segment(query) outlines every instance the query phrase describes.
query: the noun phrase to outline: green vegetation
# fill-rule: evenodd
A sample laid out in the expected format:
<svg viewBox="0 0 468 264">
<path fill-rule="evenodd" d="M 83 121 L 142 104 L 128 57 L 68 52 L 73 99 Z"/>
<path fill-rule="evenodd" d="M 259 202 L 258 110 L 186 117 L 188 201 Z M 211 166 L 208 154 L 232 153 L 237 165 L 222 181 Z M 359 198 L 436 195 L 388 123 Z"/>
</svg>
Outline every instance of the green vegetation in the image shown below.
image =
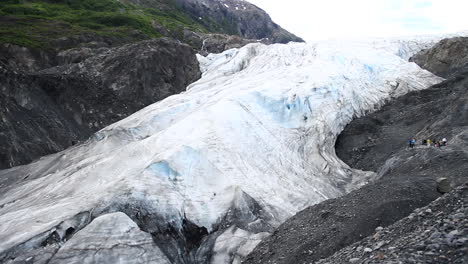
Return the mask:
<svg viewBox="0 0 468 264">
<path fill-rule="evenodd" d="M 119 37 L 128 40 L 134 40 L 159 37 L 166 35 L 180 38 L 184 27 L 197 32 L 208 32 L 205 27 L 182 12 L 169 0 L 165 0 L 165 4 L 161 4 L 162 9 L 150 8 L 145 8 L 128 3 L 122 3 L 116 0 L 0 0 L 0 43 L 10 43 L 23 46 L 34 47 L 47 47 L 53 39 L 85 33 L 94 33 L 100 35 Z"/>
</svg>

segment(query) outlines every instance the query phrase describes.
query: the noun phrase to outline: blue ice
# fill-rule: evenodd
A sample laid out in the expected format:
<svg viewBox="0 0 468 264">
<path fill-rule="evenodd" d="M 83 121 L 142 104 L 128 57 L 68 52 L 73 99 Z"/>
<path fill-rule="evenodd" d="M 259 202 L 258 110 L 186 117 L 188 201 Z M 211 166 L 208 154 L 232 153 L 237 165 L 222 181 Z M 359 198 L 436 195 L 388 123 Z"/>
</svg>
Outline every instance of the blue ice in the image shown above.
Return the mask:
<svg viewBox="0 0 468 264">
<path fill-rule="evenodd" d="M 373 67 L 367 64 L 364 64 L 364 68 L 367 69 L 365 70 L 371 73 L 374 73 L 374 71 Z"/>
<path fill-rule="evenodd" d="M 258 104 L 264 108 L 272 117 L 272 118 L 286 127 L 294 127 L 298 125 L 296 121 L 301 120 L 307 120 L 306 116 L 307 117 L 311 115 L 311 108 L 308 97 L 304 99 L 299 97 L 295 98 L 295 100 L 291 101 L 285 98 L 278 100 L 276 100 L 258 93 L 257 96 Z"/>
<path fill-rule="evenodd" d="M 165 161 L 162 161 L 151 164 L 147 169 L 149 170 L 156 175 L 158 175 L 166 177 L 172 180 L 175 180 L 175 178 L 181 175 L 176 171 L 171 168 L 169 164 Z"/>
</svg>

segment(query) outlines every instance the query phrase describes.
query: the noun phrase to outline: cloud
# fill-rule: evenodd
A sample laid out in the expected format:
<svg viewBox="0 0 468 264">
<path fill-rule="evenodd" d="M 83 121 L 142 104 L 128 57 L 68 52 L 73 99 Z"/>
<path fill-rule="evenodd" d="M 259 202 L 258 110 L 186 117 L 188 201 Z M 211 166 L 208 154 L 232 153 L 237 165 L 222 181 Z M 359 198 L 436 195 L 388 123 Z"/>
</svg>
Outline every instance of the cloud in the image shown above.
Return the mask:
<svg viewBox="0 0 468 264">
<path fill-rule="evenodd" d="M 286 29 L 308 40 L 347 37 L 377 36 L 381 37 L 390 36 L 442 33 L 452 33 L 468 29 L 468 19 L 465 19 L 465 13 L 468 8 L 468 1 L 464 0 L 356 0 L 352 1 L 346 0 L 324 0 L 320 1 L 302 0 L 251 0 L 249 1 L 264 9 L 272 16 L 273 20 Z"/>
</svg>

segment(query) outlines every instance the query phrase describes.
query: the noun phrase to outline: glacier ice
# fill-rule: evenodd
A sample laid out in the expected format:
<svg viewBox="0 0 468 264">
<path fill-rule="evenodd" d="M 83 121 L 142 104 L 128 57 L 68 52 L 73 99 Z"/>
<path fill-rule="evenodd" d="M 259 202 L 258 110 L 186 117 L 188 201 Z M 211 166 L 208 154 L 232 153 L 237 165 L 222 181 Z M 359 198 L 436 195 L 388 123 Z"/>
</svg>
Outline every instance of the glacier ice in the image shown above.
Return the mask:
<svg viewBox="0 0 468 264">
<path fill-rule="evenodd" d="M 432 42 L 389 41 L 385 42 L 354 42 L 325 41 L 309 44 L 297 43 L 269 45 L 255 44 L 199 58 L 203 74 L 202 78 L 188 87 L 186 92 L 168 98 L 145 108 L 127 118 L 103 129 L 86 142 L 59 153 L 45 157 L 29 165 L 14 168 L 0 172 L 0 258 L 29 241 L 39 241 L 84 211 L 95 217 L 119 208 L 144 204 L 145 212 L 157 215 L 162 226 L 168 223 L 181 228 L 184 218 L 213 232 L 230 210 L 238 210 L 241 216 L 249 215 L 243 229 L 227 229 L 213 244 L 216 259 L 234 259 L 221 254 L 245 254 L 246 248 L 252 247 L 241 243 L 256 241 L 271 227 L 275 227 L 303 208 L 327 199 L 339 196 L 365 183 L 375 177 L 375 173 L 353 170 L 335 156 L 334 145 L 337 136 L 352 118 L 377 109 L 388 99 L 411 91 L 425 88 L 442 80 L 406 60 L 421 45 L 428 45 Z M 229 234 L 242 234 L 242 240 L 231 238 L 234 243 L 227 243 Z M 14 177 L 15 184 L 5 184 Z"/>
<path fill-rule="evenodd" d="M 126 215 L 120 212 L 99 216 L 88 225 L 77 233 L 68 241 L 58 251 L 48 263 L 53 264 L 66 263 L 71 264 L 106 263 L 148 263 L 169 264 L 170 262 L 155 244 L 150 234 L 141 231 L 135 223 Z"/>
</svg>

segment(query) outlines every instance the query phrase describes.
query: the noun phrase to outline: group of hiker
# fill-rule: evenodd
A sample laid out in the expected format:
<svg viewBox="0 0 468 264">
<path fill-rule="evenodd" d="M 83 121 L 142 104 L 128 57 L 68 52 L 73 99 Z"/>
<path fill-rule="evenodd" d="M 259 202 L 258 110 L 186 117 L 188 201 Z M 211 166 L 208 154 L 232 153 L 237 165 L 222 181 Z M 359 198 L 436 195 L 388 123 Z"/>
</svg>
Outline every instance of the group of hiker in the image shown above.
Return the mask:
<svg viewBox="0 0 468 264">
<path fill-rule="evenodd" d="M 427 139 L 423 139 L 421 145 L 430 147 L 432 146 L 441 148 L 442 146 L 446 146 L 447 144 L 447 139 L 445 138 L 441 139 L 443 140 Z M 416 140 L 414 139 L 410 139 L 409 142 L 409 146 L 410 148 L 414 148 L 416 144 Z"/>
</svg>

